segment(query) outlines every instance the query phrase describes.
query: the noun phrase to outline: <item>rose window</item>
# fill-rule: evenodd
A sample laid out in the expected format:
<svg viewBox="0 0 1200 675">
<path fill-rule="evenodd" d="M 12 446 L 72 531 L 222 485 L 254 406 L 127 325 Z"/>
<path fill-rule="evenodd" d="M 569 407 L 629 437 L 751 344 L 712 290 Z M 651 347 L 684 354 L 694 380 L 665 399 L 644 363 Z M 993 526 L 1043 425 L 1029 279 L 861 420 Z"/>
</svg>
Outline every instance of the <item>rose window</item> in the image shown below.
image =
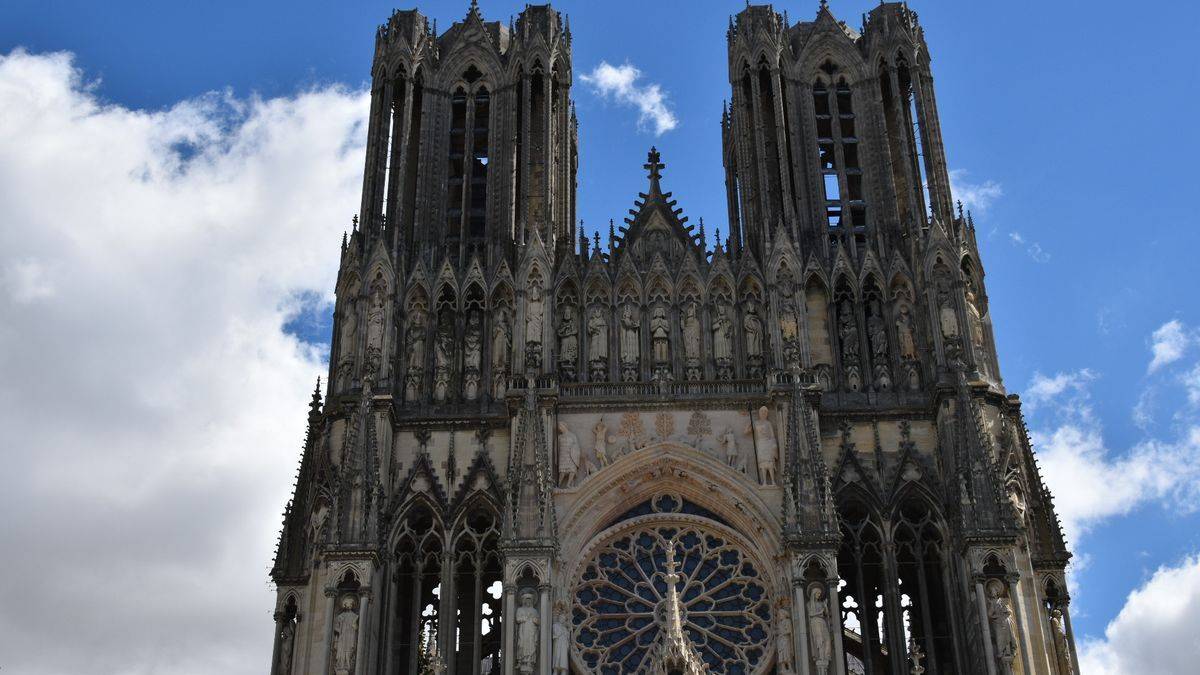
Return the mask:
<svg viewBox="0 0 1200 675">
<path fill-rule="evenodd" d="M 577 655 L 591 673 L 607 675 L 648 671 L 655 647 L 661 639 L 667 585 L 664 579 L 667 544 L 677 537 L 676 554 L 681 579 L 677 586 L 685 633 L 712 673 L 745 674 L 759 672 L 769 662 L 770 600 L 758 567 L 732 537 L 723 533 L 726 528 L 693 517 L 661 515 L 637 516 L 593 552 L 576 585 L 573 618 Z"/>
</svg>

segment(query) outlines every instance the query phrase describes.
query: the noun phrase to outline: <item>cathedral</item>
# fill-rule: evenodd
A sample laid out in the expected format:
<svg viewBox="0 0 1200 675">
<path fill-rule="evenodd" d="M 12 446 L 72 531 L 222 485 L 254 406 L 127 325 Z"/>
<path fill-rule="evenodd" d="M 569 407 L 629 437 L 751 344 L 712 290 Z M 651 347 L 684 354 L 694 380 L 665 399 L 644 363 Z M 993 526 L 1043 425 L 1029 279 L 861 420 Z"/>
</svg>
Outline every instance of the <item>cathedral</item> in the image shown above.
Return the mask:
<svg viewBox="0 0 1200 675">
<path fill-rule="evenodd" d="M 852 28 L 821 2 L 814 19 L 793 23 L 770 5 L 748 5 L 730 20 L 727 34 L 729 95 L 719 119 L 728 210 L 723 232 L 690 222 L 671 194 L 670 173 L 658 150 L 631 160 L 630 171 L 645 171 L 645 188 L 605 240 L 577 228 L 578 125 L 572 100 L 572 35 L 568 18 L 548 5 L 530 5 L 508 22 L 489 21 L 473 1 L 463 19 L 442 32 L 417 10 L 397 11 L 376 31 L 361 207 L 341 246 L 328 379 L 313 394 L 294 495 L 287 505 L 271 575 L 277 593 L 271 675 L 615 675 L 619 673 L 785 675 L 1072 675 L 1078 670 L 1065 573 L 1070 556 L 1023 423 L 1020 399 L 1003 386 L 974 223 L 951 193 L 927 43 L 918 16 L 903 3 L 883 2 Z"/>
</svg>

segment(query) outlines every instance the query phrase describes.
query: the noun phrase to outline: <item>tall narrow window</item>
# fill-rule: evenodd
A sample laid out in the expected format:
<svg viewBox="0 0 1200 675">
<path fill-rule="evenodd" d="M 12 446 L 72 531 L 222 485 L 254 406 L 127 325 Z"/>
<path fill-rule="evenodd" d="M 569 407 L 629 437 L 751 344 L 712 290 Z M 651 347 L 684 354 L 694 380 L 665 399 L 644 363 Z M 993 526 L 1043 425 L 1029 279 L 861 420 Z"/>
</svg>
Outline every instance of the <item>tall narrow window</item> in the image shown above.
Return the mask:
<svg viewBox="0 0 1200 675">
<path fill-rule="evenodd" d="M 901 59 L 898 65 L 898 76 L 903 112 L 906 118 L 906 134 L 910 149 L 913 176 L 919 181 L 920 195 L 923 199 L 926 219 L 931 213 L 931 205 L 928 178 L 926 174 L 924 137 L 910 69 L 907 63 Z"/>
<path fill-rule="evenodd" d="M 447 241 L 456 242 L 461 230 L 462 212 L 462 202 L 464 190 L 464 161 L 466 150 L 467 93 L 460 87 L 451 96 L 451 120 L 449 134 L 449 152 L 447 166 L 448 176 L 446 203 L 446 231 Z"/>
<path fill-rule="evenodd" d="M 489 157 L 490 93 L 480 80 L 482 75 L 478 69 L 471 65 L 463 75 L 464 85 L 458 87 L 452 95 L 447 168 L 446 238 L 452 253 L 468 253 L 466 249 L 454 249 L 454 243 L 476 245 L 486 232 L 487 181 Z"/>
<path fill-rule="evenodd" d="M 419 161 L 423 98 L 423 82 L 419 73 L 413 80 L 411 100 L 407 114 L 407 122 L 408 126 L 407 141 L 404 151 L 402 187 L 403 193 L 399 216 L 410 232 L 414 226 L 415 207 L 418 178 L 418 165 Z"/>
<path fill-rule="evenodd" d="M 827 61 L 820 69 L 825 76 L 819 76 L 813 86 L 813 108 L 816 123 L 819 169 L 823 178 L 825 215 L 832 239 L 844 233 L 852 233 L 859 244 L 865 243 L 865 229 L 867 225 L 867 214 L 858 142 L 857 123 L 851 88 L 844 77 L 838 76 L 839 67 Z"/>
</svg>

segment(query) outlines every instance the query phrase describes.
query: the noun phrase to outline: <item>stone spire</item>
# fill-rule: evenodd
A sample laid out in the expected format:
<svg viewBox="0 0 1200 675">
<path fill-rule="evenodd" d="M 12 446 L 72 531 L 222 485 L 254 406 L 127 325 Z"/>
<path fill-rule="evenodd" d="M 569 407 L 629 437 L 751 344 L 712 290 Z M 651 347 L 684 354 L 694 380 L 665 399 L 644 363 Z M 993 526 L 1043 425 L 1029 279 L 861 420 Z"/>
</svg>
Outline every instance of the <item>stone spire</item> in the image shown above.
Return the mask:
<svg viewBox="0 0 1200 675">
<path fill-rule="evenodd" d="M 653 671 L 658 675 L 701 675 L 707 672 L 700 655 L 683 630 L 683 623 L 677 587 L 681 577 L 677 572 L 677 564 L 675 558 L 677 539 L 671 539 L 668 544 L 666 552 L 666 571 L 664 578 L 667 585 L 667 596 L 664 600 L 664 609 L 661 628 L 662 638 Z"/>
</svg>

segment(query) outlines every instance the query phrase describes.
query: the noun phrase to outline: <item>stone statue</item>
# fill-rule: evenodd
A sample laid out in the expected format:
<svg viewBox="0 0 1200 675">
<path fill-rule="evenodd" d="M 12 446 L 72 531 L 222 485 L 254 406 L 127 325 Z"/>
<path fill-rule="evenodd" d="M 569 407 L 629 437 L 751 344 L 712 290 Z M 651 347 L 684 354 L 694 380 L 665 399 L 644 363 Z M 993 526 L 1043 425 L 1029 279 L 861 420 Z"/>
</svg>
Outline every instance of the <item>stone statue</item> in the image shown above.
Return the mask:
<svg viewBox="0 0 1200 675">
<path fill-rule="evenodd" d="M 591 309 L 587 323 L 587 331 L 589 342 L 589 363 L 605 361 L 608 355 L 608 326 L 602 307 L 596 306 Z"/>
<path fill-rule="evenodd" d="M 594 442 L 593 451 L 596 462 L 602 467 L 607 466 L 609 462 L 607 451 L 607 426 L 602 416 L 597 422 L 593 429 L 594 437 Z"/>
<path fill-rule="evenodd" d="M 295 639 L 296 625 L 293 620 L 289 619 L 283 623 L 280 635 L 279 652 L 279 667 L 276 675 L 290 675 L 292 667 L 293 653 Z"/>
<path fill-rule="evenodd" d="M 1012 673 L 1012 665 L 1017 653 L 1016 635 L 1013 614 L 1005 593 L 1004 583 L 997 579 L 991 579 L 987 584 L 988 603 L 987 616 L 992 635 L 996 658 L 1000 661 L 1003 673 L 1007 675 Z"/>
<path fill-rule="evenodd" d="M 699 359 L 702 351 L 701 342 L 701 326 L 696 302 L 689 302 L 685 308 L 682 326 L 684 349 L 685 356 L 690 360 Z"/>
<path fill-rule="evenodd" d="M 773 426 L 768 417 L 768 410 L 766 406 L 761 406 L 757 413 L 757 419 L 753 421 L 744 433 L 753 434 L 760 478 L 763 483 L 770 485 L 775 483 L 775 465 L 778 448 Z"/>
<path fill-rule="evenodd" d="M 561 614 L 556 617 L 552 626 L 552 638 L 553 642 L 552 653 L 552 675 L 567 675 L 569 671 L 569 661 L 568 657 L 571 635 Z"/>
<path fill-rule="evenodd" d="M 627 303 L 622 308 L 622 314 L 620 323 L 621 333 L 620 337 L 621 361 L 623 365 L 636 367 L 639 359 L 639 319 L 637 310 L 632 303 Z"/>
<path fill-rule="evenodd" d="M 574 480 L 579 469 L 581 454 L 580 445 L 577 435 L 568 428 L 565 423 L 561 422 L 558 425 L 559 438 L 558 467 L 559 487 L 569 487 Z"/>
<path fill-rule="evenodd" d="M 1067 634 L 1065 629 L 1063 613 L 1060 609 L 1054 609 L 1051 613 L 1052 637 L 1058 663 L 1060 675 L 1074 675 L 1075 671 L 1073 665 Z"/>
<path fill-rule="evenodd" d="M 543 333 L 544 299 L 539 279 L 531 279 L 526 307 L 526 344 L 541 344 Z"/>
<path fill-rule="evenodd" d="M 727 426 L 721 437 L 721 444 L 727 464 L 730 468 L 740 469 L 740 453 L 736 442 L 736 438 L 732 428 Z"/>
<path fill-rule="evenodd" d="M 559 352 L 560 360 L 574 362 L 578 356 L 578 333 L 573 308 L 568 306 L 564 308 L 564 314 L 558 330 L 559 342 Z"/>
<path fill-rule="evenodd" d="M 888 348 L 885 324 L 880 314 L 880 309 L 877 303 L 876 303 L 871 314 L 867 320 L 867 330 L 873 358 L 877 361 L 887 362 L 888 354 Z"/>
<path fill-rule="evenodd" d="M 353 596 L 346 595 L 341 599 L 341 611 L 335 618 L 333 628 L 334 669 L 336 675 L 350 675 L 354 670 L 359 623 Z"/>
<path fill-rule="evenodd" d="M 976 360 L 981 371 L 986 375 L 989 371 L 987 355 L 984 346 L 985 341 L 982 315 L 978 307 L 975 295 L 969 284 L 965 295 L 970 337 Z"/>
<path fill-rule="evenodd" d="M 411 401 L 417 398 L 421 389 L 425 365 L 425 312 L 418 307 L 412 310 L 409 315 L 409 324 L 407 332 L 407 355 L 406 399 Z"/>
<path fill-rule="evenodd" d="M 743 328 L 745 333 L 746 345 L 746 354 L 751 357 L 761 356 L 762 352 L 762 346 L 763 342 L 762 337 L 763 326 L 761 318 L 758 316 L 756 303 L 751 302 L 746 308 L 746 312 L 743 318 Z"/>
<path fill-rule="evenodd" d="M 386 302 L 386 286 L 381 277 L 377 277 L 371 288 L 370 298 L 367 313 L 367 348 L 368 354 L 373 354 L 377 357 L 382 347 L 385 324 Z"/>
<path fill-rule="evenodd" d="M 440 402 L 445 401 L 448 396 L 454 355 L 453 317 L 450 312 L 446 311 L 441 316 L 435 341 L 435 367 L 434 400 Z"/>
<path fill-rule="evenodd" d="M 666 308 L 660 304 L 653 309 L 650 325 L 650 329 L 655 363 L 668 363 L 670 359 L 670 325 L 667 317 Z"/>
<path fill-rule="evenodd" d="M 1015 469 L 1009 476 L 1006 482 L 1006 491 L 1009 500 L 1019 521 L 1023 523 L 1026 511 L 1026 504 L 1019 477 Z"/>
<path fill-rule="evenodd" d="M 926 669 L 922 666 L 921 662 L 925 657 L 918 642 L 915 638 L 910 636 L 908 645 L 909 657 L 912 662 L 912 666 L 910 671 L 910 675 L 922 675 Z"/>
<path fill-rule="evenodd" d="M 852 305 L 849 301 L 844 301 L 839 305 L 838 316 L 838 331 L 844 364 L 856 362 L 859 355 L 858 335 Z"/>
<path fill-rule="evenodd" d="M 729 307 L 717 306 L 713 322 L 713 350 L 714 358 L 719 362 L 726 360 L 732 360 L 733 356 L 732 344 L 733 332 L 733 324 L 729 317 Z"/>
<path fill-rule="evenodd" d="M 464 338 L 464 397 L 468 400 L 474 400 L 478 397 L 479 389 L 481 361 L 482 321 L 480 313 L 476 310 L 469 313 L 466 332 Z"/>
<path fill-rule="evenodd" d="M 339 352 L 343 360 L 349 359 L 353 357 L 358 323 L 357 308 L 357 301 L 353 298 L 348 298 L 344 309 L 339 340 Z"/>
<path fill-rule="evenodd" d="M 820 584 L 813 584 L 810 589 L 807 606 L 809 640 L 811 655 L 816 668 L 816 675 L 827 675 L 832 653 L 832 642 L 829 624 L 829 610 L 824 589 Z"/>
<path fill-rule="evenodd" d="M 501 308 L 496 315 L 492 331 L 491 355 L 493 386 L 493 396 L 500 398 L 504 396 L 506 389 L 506 382 L 511 344 L 511 329 L 509 315 L 507 308 Z"/>
<path fill-rule="evenodd" d="M 516 629 L 516 665 L 518 673 L 529 674 L 535 672 L 537 658 L 539 629 L 539 612 L 534 606 L 534 598 L 533 593 L 527 591 L 521 595 L 521 605 L 517 608 L 515 617 Z"/>
<path fill-rule="evenodd" d="M 780 673 L 788 673 L 793 672 L 793 628 L 790 607 L 780 605 L 777 615 L 776 639 L 777 667 Z"/>
<path fill-rule="evenodd" d="M 908 304 L 902 304 L 899 309 L 896 323 L 896 327 L 899 346 L 899 351 L 901 358 L 908 360 L 917 359 L 913 322 Z"/>
<path fill-rule="evenodd" d="M 942 334 L 944 338 L 951 340 L 957 340 L 960 335 L 958 320 L 948 292 L 944 290 L 938 291 L 939 315 L 939 321 Z"/>
</svg>

